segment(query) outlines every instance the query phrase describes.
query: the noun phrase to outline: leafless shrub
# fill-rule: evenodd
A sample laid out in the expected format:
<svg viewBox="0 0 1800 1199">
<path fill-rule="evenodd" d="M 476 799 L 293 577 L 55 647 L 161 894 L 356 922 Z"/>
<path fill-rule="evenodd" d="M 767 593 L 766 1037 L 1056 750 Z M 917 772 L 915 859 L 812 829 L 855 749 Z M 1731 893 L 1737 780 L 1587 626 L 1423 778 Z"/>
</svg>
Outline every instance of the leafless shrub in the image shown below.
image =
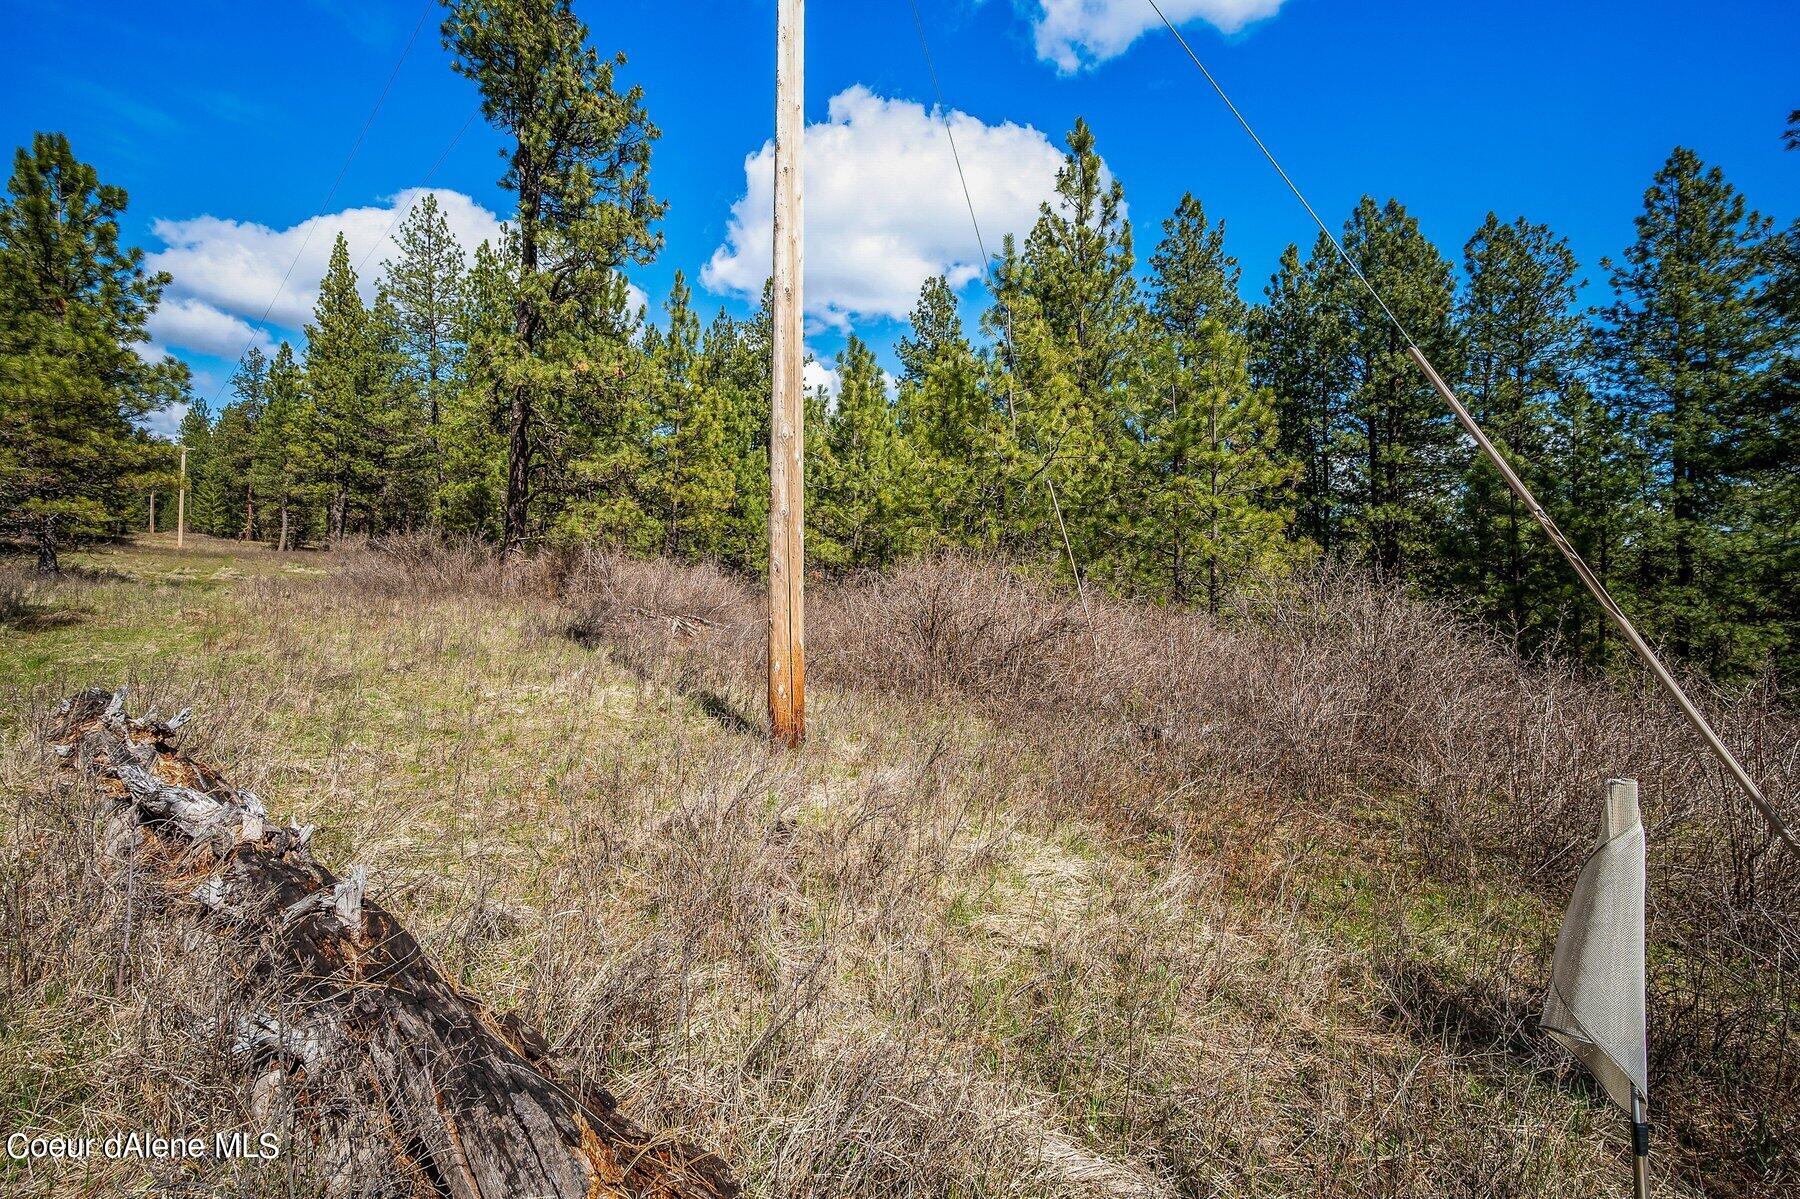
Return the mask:
<svg viewBox="0 0 1800 1199">
<path fill-rule="evenodd" d="M 559 597 L 574 614 L 566 629 L 579 640 L 590 640 L 607 630 L 643 622 L 675 639 L 691 637 L 704 631 L 735 630 L 748 622 L 745 584 L 710 564 L 684 565 L 661 559 L 645 559 L 608 548 L 584 550 L 565 565 L 559 581 Z"/>
<path fill-rule="evenodd" d="M 31 611 L 33 597 L 36 590 L 36 580 L 23 562 L 0 557 L 0 626 L 12 625 L 22 621 Z"/>
<path fill-rule="evenodd" d="M 960 553 L 915 561 L 892 575 L 878 575 L 827 590 L 808 628 L 826 679 L 920 696 L 977 695 L 1020 701 L 1041 693 L 1047 680 L 1076 671 L 1088 661 L 1078 602 L 994 564 Z"/>
<path fill-rule="evenodd" d="M 1630 674 L 1593 678 L 1565 665 L 1524 663 L 1500 640 L 1438 605 L 1353 571 L 1330 567 L 1246 594 L 1223 616 L 1091 597 L 1089 606 L 994 563 L 952 556 L 911 562 L 888 574 L 814 589 L 808 618 L 811 675 L 828 687 L 973 708 L 1000 723 L 1025 751 L 1056 801 L 1132 826 L 1190 834 L 1184 811 L 1209 813 L 1203 837 L 1226 850 L 1275 838 L 1283 854 L 1332 860 L 1366 842 L 1409 856 L 1442 881 L 1537 897 L 1533 920 L 1500 919 L 1458 959 L 1413 948 L 1400 954 L 1411 1008 L 1436 1013 L 1422 1024 L 1485 1053 L 1529 1042 L 1520 1029 L 1536 1010 L 1557 909 L 1588 849 L 1603 778 L 1640 778 L 1652 838 L 1653 941 L 1671 952 L 1653 960 L 1654 1062 L 1662 1077 L 1715 1091 L 1735 1080 L 1760 1096 L 1745 1115 L 1701 1133 L 1723 1153 L 1752 1152 L 1796 1170 L 1791 1133 L 1800 1128 L 1800 867 L 1777 847 L 1673 707 Z M 1777 804 L 1790 807 L 1800 756 L 1800 725 L 1772 682 L 1730 693 L 1689 681 Z M 634 658 L 672 660 L 753 695 L 758 639 L 738 649 L 686 636 L 646 648 L 640 626 L 632 639 Z M 617 635 L 618 617 L 601 615 L 584 632 L 598 642 Z M 627 612 L 637 601 L 615 593 L 608 612 Z M 1393 914 L 1395 933 L 1405 936 L 1404 903 Z M 1476 969 L 1484 981 L 1448 985 Z M 739 600 L 751 620 L 755 595 Z"/>
<path fill-rule="evenodd" d="M 239 584 L 231 638 L 187 661 L 125 669 L 163 711 L 193 704 L 195 745 L 280 810 L 322 823 L 327 855 L 365 865 L 444 971 L 541 1027 L 584 1077 L 607 1080 L 645 1119 L 721 1149 L 755 1195 L 1158 1199 L 1188 1194 L 1574 1197 L 1598 1193 L 1619 1177 L 1618 1127 L 1532 1025 L 1556 915 L 1590 836 L 1601 776 L 1637 774 L 1652 828 L 1654 1063 L 1669 1185 L 1775 1196 L 1793 1179 L 1797 1098 L 1792 881 L 1674 717 L 1620 683 L 1517 662 L 1500 642 L 1399 590 L 1332 569 L 1249 594 L 1223 615 L 1079 598 L 998 564 L 949 557 L 813 589 L 809 619 L 816 740 L 806 753 L 769 755 L 761 740 L 762 586 L 714 569 L 590 552 L 500 566 L 475 548 L 347 549 L 345 575 Z M 0 1076 L 37 1088 L 11 1109 L 124 1121 L 146 1075 L 152 1114 L 244 1104 L 243 1079 L 153 1014 L 226 1003 L 168 941 L 165 966 L 120 980 L 119 882 L 91 867 L 99 843 L 80 815 L 36 831 L 0 820 L 0 945 L 34 981 L 0 1002 Z M 1706 699 L 1781 804 L 1790 803 L 1797 735 L 1781 695 L 1768 686 Z M 41 777 L 21 734 L 0 749 L 9 794 Z M 97 594 L 136 617 L 139 599 L 123 587 Z"/>
<path fill-rule="evenodd" d="M 422 532 L 392 535 L 372 542 L 346 542 L 335 548 L 337 585 L 347 590 L 381 597 L 498 594 L 505 590 L 510 574 L 505 561 L 481 540 L 468 536 L 445 536 Z"/>
</svg>

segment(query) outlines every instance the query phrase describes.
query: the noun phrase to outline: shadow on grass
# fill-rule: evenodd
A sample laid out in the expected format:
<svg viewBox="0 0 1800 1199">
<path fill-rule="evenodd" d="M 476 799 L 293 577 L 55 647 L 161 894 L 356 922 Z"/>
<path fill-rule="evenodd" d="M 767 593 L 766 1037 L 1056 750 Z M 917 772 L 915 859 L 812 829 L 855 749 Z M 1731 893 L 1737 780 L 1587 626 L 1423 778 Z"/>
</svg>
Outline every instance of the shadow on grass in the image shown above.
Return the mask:
<svg viewBox="0 0 1800 1199">
<path fill-rule="evenodd" d="M 696 704 L 703 713 L 730 731 L 746 734 L 762 735 L 762 728 L 728 699 L 713 689 L 701 687 L 688 688 L 683 686 L 682 693 Z"/>
<path fill-rule="evenodd" d="M 46 632 L 69 627 L 81 623 L 86 617 L 86 613 L 68 608 L 44 608 L 28 607 L 25 611 L 0 622 L 0 626 L 24 633 Z"/>
</svg>

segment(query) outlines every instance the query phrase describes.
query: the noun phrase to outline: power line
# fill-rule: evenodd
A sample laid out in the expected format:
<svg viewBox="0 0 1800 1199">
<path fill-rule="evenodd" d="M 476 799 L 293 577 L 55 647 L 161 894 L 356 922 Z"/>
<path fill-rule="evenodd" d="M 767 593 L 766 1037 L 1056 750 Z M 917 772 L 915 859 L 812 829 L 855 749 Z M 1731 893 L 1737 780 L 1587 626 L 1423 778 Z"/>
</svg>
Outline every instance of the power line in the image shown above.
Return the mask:
<svg viewBox="0 0 1800 1199">
<path fill-rule="evenodd" d="M 1417 345 L 1408 330 L 1392 311 L 1308 200 L 1210 71 L 1192 49 L 1177 28 L 1163 12 L 1156 0 L 1146 0 L 1187 55 L 1330 243 L 1342 261 L 1376 302 L 1381 310 L 1410 346 Z"/>
<path fill-rule="evenodd" d="M 377 116 L 385 102 L 428 17 L 437 5 L 438 0 L 426 0 L 401 52 L 340 167 L 320 207 L 321 214 L 328 213 L 338 191 Z M 266 322 L 273 308 L 281 297 L 298 263 L 310 245 L 317 221 L 309 221 L 301 244 L 290 261 L 278 285 L 255 324 L 259 326 Z M 241 360 L 257 342 L 256 333 L 267 333 L 263 330 L 253 328 L 253 334 L 237 357 Z M 211 403 L 216 404 L 231 380 L 222 381 L 212 397 Z"/>
<path fill-rule="evenodd" d="M 1481 451 L 1499 472 L 1515 497 L 1523 504 L 1633 650 L 1673 699 L 1707 746 L 1739 786 L 1774 835 L 1789 851 L 1800 854 L 1800 841 L 1637 628 L 1596 572 L 1589 566 L 1446 381 L 1438 373 L 1412 335 L 1347 252 L 1242 113 L 1155 0 L 1145 0 L 1328 240 L 1359 283 L 1365 288 L 1406 343 L 1411 357 Z"/>
<path fill-rule="evenodd" d="M 480 112 L 479 108 L 473 110 L 428 170 L 419 186 L 421 190 L 428 187 L 449 155 L 460 141 Z M 388 239 L 402 219 L 411 212 L 410 208 L 403 213 L 396 204 L 395 213 L 381 236 L 374 242 L 356 266 L 356 272 L 360 276 L 372 256 Z"/>
</svg>

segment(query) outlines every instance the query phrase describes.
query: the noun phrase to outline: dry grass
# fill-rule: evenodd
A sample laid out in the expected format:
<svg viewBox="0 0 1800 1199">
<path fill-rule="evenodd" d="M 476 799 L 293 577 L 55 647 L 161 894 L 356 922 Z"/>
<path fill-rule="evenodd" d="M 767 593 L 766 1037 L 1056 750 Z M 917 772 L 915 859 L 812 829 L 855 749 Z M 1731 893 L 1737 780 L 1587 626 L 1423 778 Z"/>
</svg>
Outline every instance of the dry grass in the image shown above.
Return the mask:
<svg viewBox="0 0 1800 1199">
<path fill-rule="evenodd" d="M 1619 1123 L 1525 1022 L 1604 772 L 1641 776 L 1657 849 L 1654 1067 L 1679 1141 L 1660 1150 L 1675 1193 L 1779 1194 L 1793 1179 L 1792 873 L 1757 847 L 1675 725 L 1599 684 L 1518 667 L 1497 647 L 1403 597 L 1342 577 L 1259 597 L 1220 624 L 1186 613 L 1101 603 L 1092 630 L 1069 598 L 982 563 L 947 559 L 820 591 L 811 612 L 814 740 L 800 754 L 770 755 L 761 744 L 757 590 L 718 572 L 598 554 L 503 569 L 477 548 L 411 544 L 173 583 L 162 551 L 107 562 L 132 578 L 84 585 L 78 624 L 0 645 L 6 678 L 0 829 L 1 1124 L 54 1129 L 245 1119 L 243 1086 L 210 1025 L 208 962 L 139 911 L 126 949 L 128 887 L 96 870 L 95 815 L 83 791 L 56 782 L 25 717 L 81 683 L 132 681 L 161 708 L 195 706 L 197 745 L 282 812 L 321 824 L 325 857 L 370 866 L 374 887 L 461 982 L 535 1021 L 580 1069 L 605 1075 L 639 1117 L 721 1149 L 758 1196 L 1591 1195 L 1618 1187 Z M 1733 700 L 1727 720 L 1781 800 L 1791 793 L 1795 729 L 1768 695 Z M 53 1174 L 0 1163 L 6 1194 L 115 1193 L 146 1181 L 130 1163 Z M 275 1171 L 207 1164 L 188 1180 L 250 1193 L 319 1193 Z"/>
<path fill-rule="evenodd" d="M 0 628 L 17 626 L 30 614 L 37 586 L 34 574 L 21 560 L 0 557 Z"/>
</svg>

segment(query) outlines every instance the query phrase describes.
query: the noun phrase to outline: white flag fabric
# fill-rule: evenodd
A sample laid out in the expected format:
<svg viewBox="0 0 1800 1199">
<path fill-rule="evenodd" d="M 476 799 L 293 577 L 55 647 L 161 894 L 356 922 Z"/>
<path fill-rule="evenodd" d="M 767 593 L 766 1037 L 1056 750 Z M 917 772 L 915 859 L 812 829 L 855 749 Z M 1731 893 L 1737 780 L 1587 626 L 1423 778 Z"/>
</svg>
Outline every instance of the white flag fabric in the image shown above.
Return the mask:
<svg viewBox="0 0 1800 1199">
<path fill-rule="evenodd" d="M 1553 956 L 1550 985 L 1540 1025 L 1583 1062 L 1618 1106 L 1631 1113 L 1633 1087 L 1641 1099 L 1648 1102 L 1645 1000 L 1645 835 L 1639 811 L 1635 780 L 1609 780 L 1599 842 L 1579 874 Z"/>
</svg>

